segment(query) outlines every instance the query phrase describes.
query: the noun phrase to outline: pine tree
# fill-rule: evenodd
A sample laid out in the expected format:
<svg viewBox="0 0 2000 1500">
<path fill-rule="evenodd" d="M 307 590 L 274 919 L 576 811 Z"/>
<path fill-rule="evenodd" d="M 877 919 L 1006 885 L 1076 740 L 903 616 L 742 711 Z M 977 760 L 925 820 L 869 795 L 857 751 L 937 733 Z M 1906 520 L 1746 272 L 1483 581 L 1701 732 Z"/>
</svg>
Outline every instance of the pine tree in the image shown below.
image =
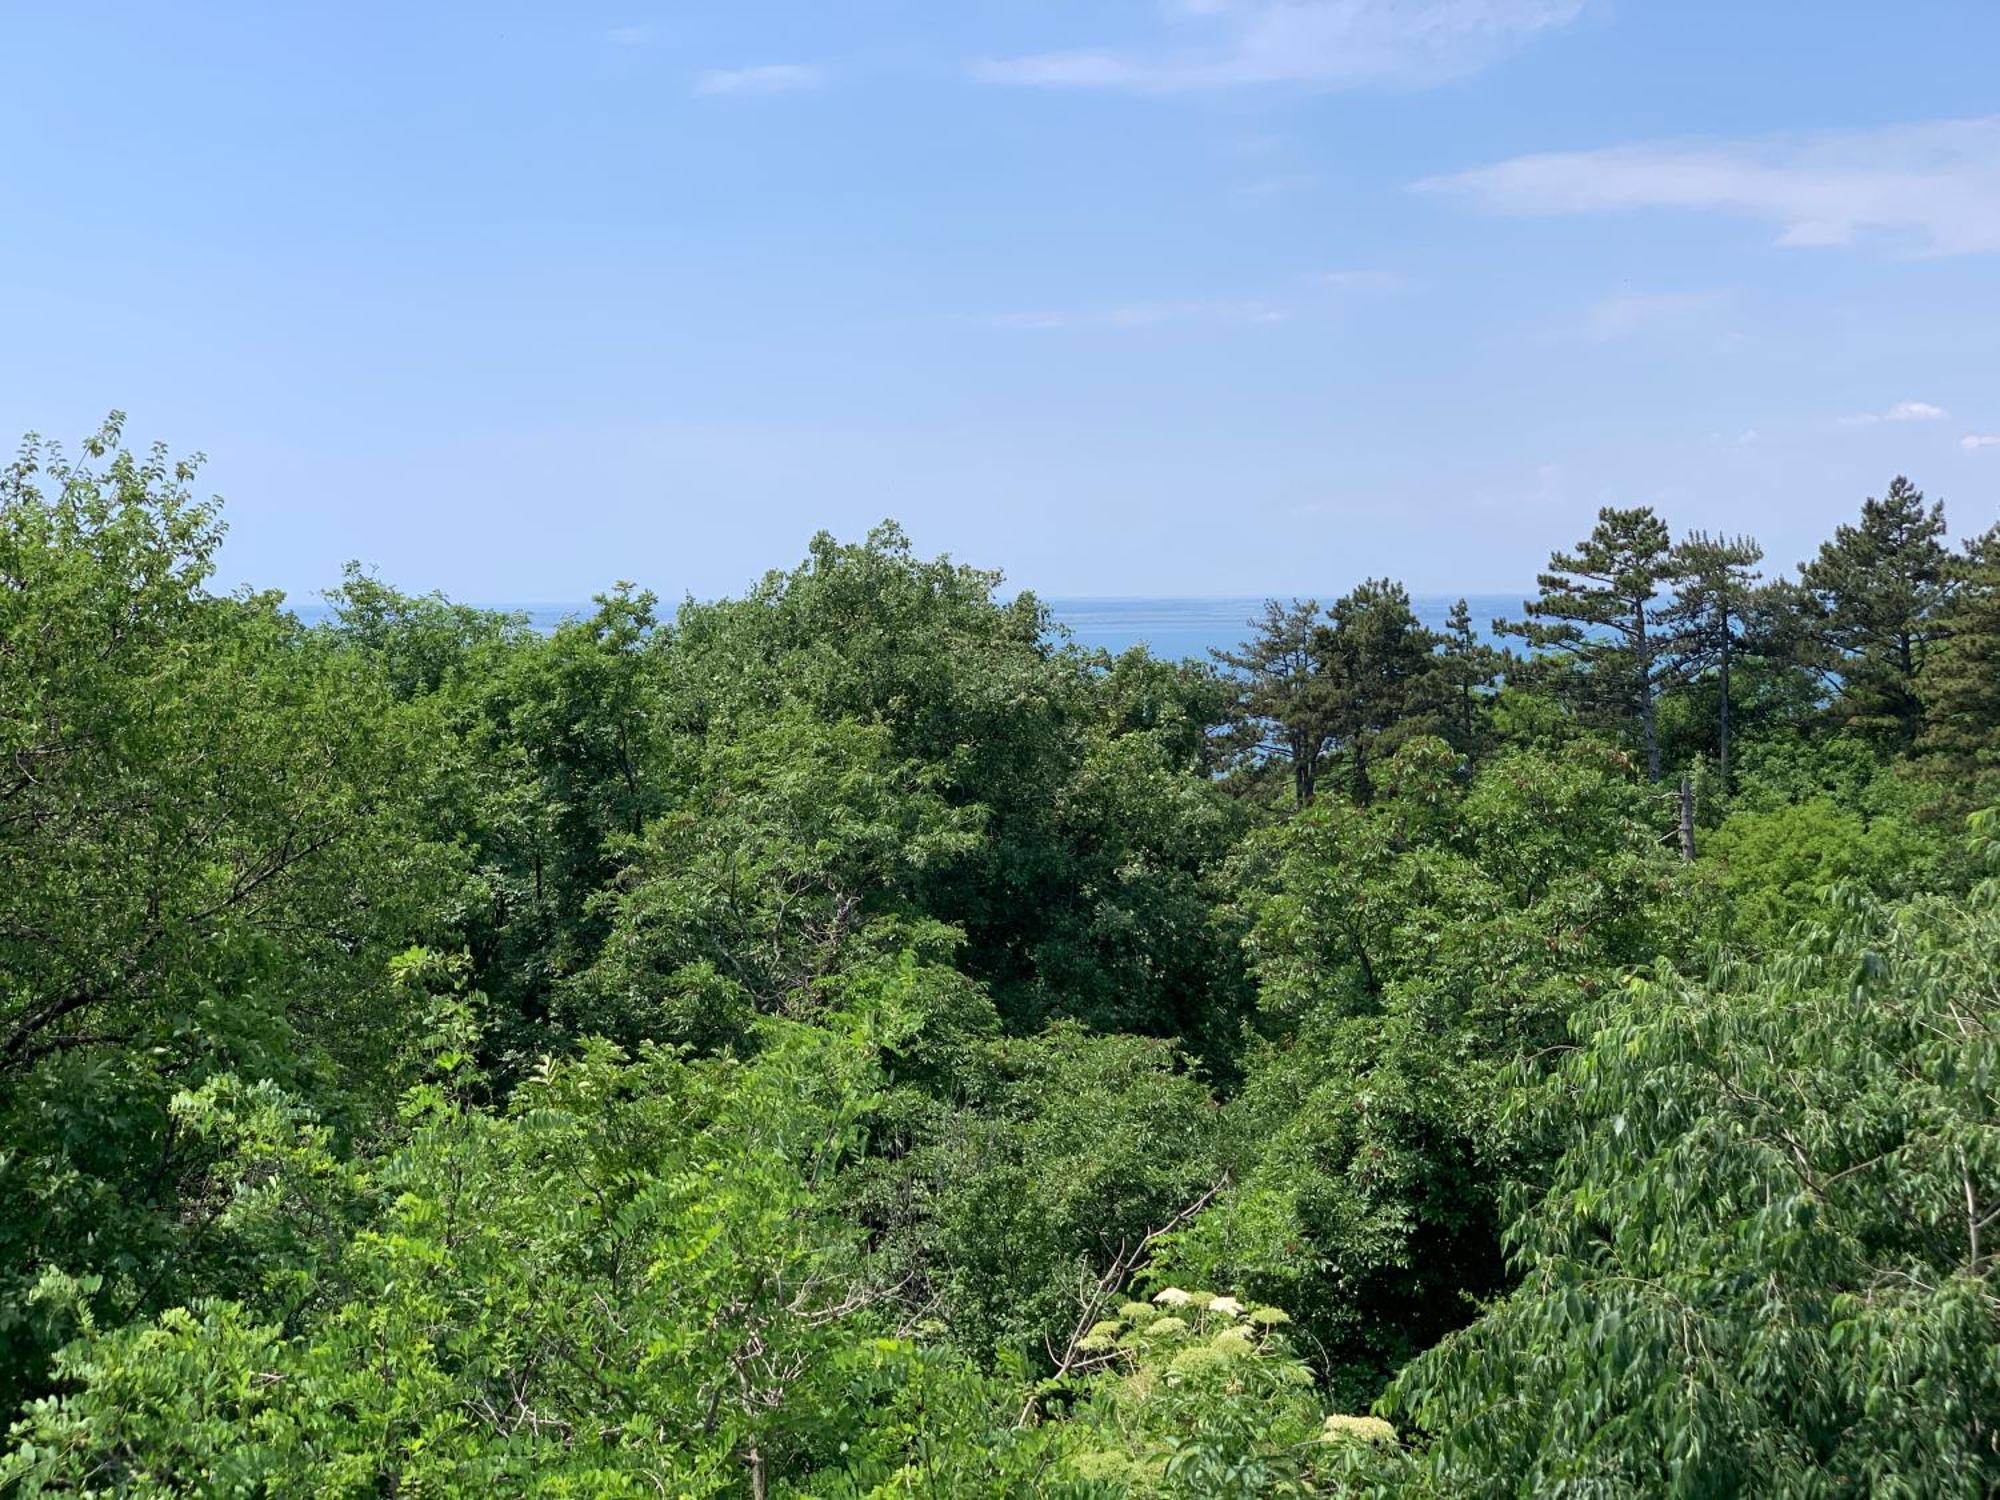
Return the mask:
<svg viewBox="0 0 2000 1500">
<path fill-rule="evenodd" d="M 1212 651 L 1215 660 L 1239 674 L 1241 683 L 1236 713 L 1239 731 L 1262 759 L 1288 761 L 1292 769 L 1295 807 L 1303 808 L 1313 801 L 1320 769 L 1333 735 L 1328 684 L 1321 655 L 1327 639 L 1317 600 L 1294 601 L 1288 606 L 1270 599 L 1261 618 L 1248 621 L 1256 634 L 1235 652 Z"/>
<path fill-rule="evenodd" d="M 1982 780 L 2000 771 L 2000 526 L 1972 542 L 1957 569 L 1958 587 L 1937 623 L 1950 636 L 1920 680 L 1918 689 L 1927 722 L 1919 747 L 1937 757 L 1936 767 L 1960 781 Z"/>
<path fill-rule="evenodd" d="M 1684 673 L 1690 677 L 1715 670 L 1718 690 L 1717 741 L 1720 780 L 1726 793 L 1730 785 L 1730 760 L 1732 667 L 1745 639 L 1745 622 L 1756 606 L 1758 575 L 1754 568 L 1764 555 L 1758 543 L 1748 536 L 1724 537 L 1695 531 L 1673 550 L 1681 574 L 1673 603 L 1664 616 Z"/>
<path fill-rule="evenodd" d="M 1648 507 L 1624 508 L 1600 509 L 1597 527 L 1572 553 L 1553 553 L 1549 571 L 1538 576 L 1539 598 L 1526 602 L 1527 621 L 1496 621 L 1500 632 L 1522 638 L 1542 656 L 1529 670 L 1588 717 L 1639 728 L 1650 781 L 1661 779 L 1656 699 L 1674 664 L 1655 606 L 1663 586 L 1677 582 L 1682 564 L 1674 556 L 1667 524 Z"/>
<path fill-rule="evenodd" d="M 1951 595 L 1957 567 L 1943 540 L 1946 526 L 1941 502 L 1926 507 L 1923 494 L 1907 478 L 1897 475 L 1883 499 L 1867 498 L 1858 525 L 1843 525 L 1801 571 L 1821 652 L 1817 665 L 1840 684 L 1837 711 L 1848 724 L 1911 748 L 1923 722 L 1918 683 L 1938 641 L 1946 635 L 1941 615 Z"/>
<path fill-rule="evenodd" d="M 1436 651 L 1442 639 L 1417 621 L 1404 586 L 1387 579 L 1370 579 L 1333 604 L 1319 654 L 1328 680 L 1329 725 L 1348 766 L 1351 792 L 1356 803 L 1365 804 L 1372 796 L 1369 766 L 1409 734 L 1434 730 L 1442 696 Z"/>
<path fill-rule="evenodd" d="M 1460 598 L 1453 606 L 1441 637 L 1441 652 L 1438 663 L 1439 680 L 1448 703 L 1448 734 L 1458 750 L 1470 754 L 1478 752 L 1486 739 L 1487 697 L 1492 685 L 1503 669 L 1507 655 L 1478 639 L 1466 599 Z"/>
</svg>

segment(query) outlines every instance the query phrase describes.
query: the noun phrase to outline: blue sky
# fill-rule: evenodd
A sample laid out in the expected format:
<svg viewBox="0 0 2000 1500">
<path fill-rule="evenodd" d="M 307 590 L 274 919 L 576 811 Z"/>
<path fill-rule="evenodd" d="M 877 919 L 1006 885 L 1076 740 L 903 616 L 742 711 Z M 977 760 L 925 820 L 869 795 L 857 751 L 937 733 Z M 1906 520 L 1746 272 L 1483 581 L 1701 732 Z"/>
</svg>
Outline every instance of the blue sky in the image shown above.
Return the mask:
<svg viewBox="0 0 2000 1500">
<path fill-rule="evenodd" d="M 1786 568 L 1900 470 L 1946 501 L 1962 534 L 2000 512 L 2000 4 L 1842 0 L 820 0 L 816 3 L 108 4 L 0 3 L 0 427 L 74 438 L 122 406 L 135 436 L 205 451 L 232 524 L 224 577 L 312 593 L 358 556 L 394 581 L 480 600 L 575 599 L 620 578 L 708 595 L 797 558 L 814 529 L 853 534 L 895 515 L 916 539 L 1051 594 L 1325 594 L 1385 572 L 1423 591 L 1516 587 L 1606 503 L 1654 503 L 1677 526 L 1753 530 Z"/>
</svg>

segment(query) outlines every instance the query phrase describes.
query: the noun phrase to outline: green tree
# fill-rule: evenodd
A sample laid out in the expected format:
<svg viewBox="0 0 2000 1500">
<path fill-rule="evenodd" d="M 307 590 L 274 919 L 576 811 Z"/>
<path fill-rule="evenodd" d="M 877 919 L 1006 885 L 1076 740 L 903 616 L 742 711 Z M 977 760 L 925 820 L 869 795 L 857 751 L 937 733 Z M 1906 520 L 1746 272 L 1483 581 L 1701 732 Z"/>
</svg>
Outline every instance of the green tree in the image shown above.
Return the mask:
<svg viewBox="0 0 2000 1500">
<path fill-rule="evenodd" d="M 417 1089 L 404 1106 L 415 1126 L 410 1143 L 380 1168 L 393 1196 L 376 1223 L 343 1244 L 295 1339 L 226 1302 L 197 1306 L 67 1356 L 66 1372 L 88 1395 L 38 1407 L 13 1468 L 29 1493 L 95 1485 L 153 1493 L 455 1491 L 472 1486 L 618 1494 L 670 1473 L 697 1494 L 723 1493 L 746 1471 L 761 1492 L 773 1469 L 811 1465 L 821 1407 L 814 1388 L 868 1346 L 861 1326 L 842 1326 L 836 1313 L 870 1300 L 856 1280 L 853 1236 L 811 1185 L 852 1148 L 870 1076 L 863 1047 L 797 1030 L 773 1041 L 754 1071 L 687 1065 L 657 1053 L 628 1064 L 604 1044 L 531 1078 L 504 1116 L 467 1107 L 449 1081 L 465 1054 L 443 1054 L 440 1081 Z M 177 1369 L 208 1394 L 197 1411 L 171 1383 Z"/>
<path fill-rule="evenodd" d="M 534 639 L 525 614 L 455 604 L 437 592 L 416 596 L 397 591 L 353 561 L 344 566 L 342 585 L 323 594 L 331 613 L 324 630 L 381 665 L 392 689 L 400 699 L 419 698 L 479 680 L 497 669 L 507 652 L 527 647 Z"/>
<path fill-rule="evenodd" d="M 1913 884 L 1937 879 L 1927 841 L 1905 820 L 1890 814 L 1871 815 L 1820 796 L 1769 810 L 1737 807 L 1706 838 L 1704 852 L 1723 899 L 1720 908 L 1733 941 L 1762 952 L 1780 951 L 1801 922 L 1825 919 L 1834 889 L 1845 885 L 1885 897 L 1905 893 Z"/>
<path fill-rule="evenodd" d="M 463 910 L 459 938 L 475 957 L 475 981 L 505 1019 L 484 1042 L 519 1065 L 561 1038 L 551 1032 L 550 1006 L 557 984 L 591 966 L 608 931 L 601 893 L 620 868 L 622 849 L 666 803 L 668 772 L 678 753 L 685 709 L 674 697 L 670 634 L 659 621 L 653 594 L 623 583 L 599 597 L 590 616 L 565 620 L 546 638 L 515 639 L 480 654 L 469 681 L 436 696 L 452 730 L 452 788 L 433 808 L 440 827 L 472 851 L 480 874 L 479 898 Z M 395 656 L 423 649 L 424 621 L 420 615 L 384 646 Z"/>
<path fill-rule="evenodd" d="M 1960 568 L 1960 581 L 1953 598 L 1940 613 L 1937 626 L 1948 638 L 1917 685 L 1927 724 L 1919 748 L 1937 758 L 1938 768 L 1963 785 L 1989 785 L 2000 765 L 2000 527 L 1973 541 Z"/>
<path fill-rule="evenodd" d="M 1986 883 L 1965 904 L 1928 898 L 1896 910 L 1861 902 L 1835 927 L 1758 967 L 1726 966 L 1711 985 L 1667 975 L 1616 994 L 1577 1017 L 1575 1041 L 1539 1105 L 1564 1121 L 1568 1144 L 1546 1195 L 1512 1230 L 1519 1288 L 1402 1373 L 1385 1411 L 1435 1436 L 1428 1467 L 1442 1493 L 1497 1496 L 1533 1493 L 1985 1496 L 2000 1483 L 1992 1414 L 2000 1408 L 2000 1293 L 1991 1234 L 2000 1197 L 2000 1103 L 1993 1092 L 2000 1042 L 1991 995 L 2000 945 L 2000 888 Z"/>
<path fill-rule="evenodd" d="M 1663 616 L 1664 627 L 1681 659 L 1682 674 L 1692 676 L 1714 671 L 1718 693 L 1716 740 L 1720 778 L 1726 795 L 1731 782 L 1732 671 L 1745 644 L 1745 623 L 1756 607 L 1757 564 L 1763 556 L 1761 547 L 1748 536 L 1724 537 L 1695 531 L 1674 549 L 1674 566 L 1679 579 L 1672 604 Z"/>
<path fill-rule="evenodd" d="M 1603 508 L 1597 525 L 1573 553 L 1552 553 L 1549 570 L 1538 576 L 1539 597 L 1526 603 L 1527 620 L 1495 623 L 1499 632 L 1523 638 L 1540 657 L 1530 674 L 1582 713 L 1587 722 L 1638 728 L 1649 781 L 1661 778 L 1656 701 L 1674 669 L 1672 646 L 1658 603 L 1662 589 L 1679 580 L 1682 564 L 1673 552 L 1667 526 L 1650 508 Z"/>
<path fill-rule="evenodd" d="M 886 1248 L 958 1345 L 977 1358 L 1005 1349 L 1042 1373 L 1055 1364 L 1089 1289 L 1129 1259 L 1130 1252 L 1206 1193 L 1216 1180 L 1216 1109 L 1210 1091 L 1164 1041 L 1126 1035 L 1093 1035 L 1065 1020 L 1034 1037 L 984 1040 L 962 1057 L 949 1082 L 948 1108 L 925 1110 L 906 1134 L 885 1136 L 891 1153 L 873 1172 L 875 1200 L 887 1231 Z"/>
<path fill-rule="evenodd" d="M 825 723 L 789 708 L 739 740 L 713 744 L 683 774 L 673 807 L 616 847 L 623 868 L 593 901 L 608 931 L 592 964 L 557 984 L 552 1008 L 559 1024 L 574 1035 L 605 1035 L 628 1045 L 650 1040 L 710 1048 L 741 1046 L 757 1015 L 811 1016 L 826 1003 L 828 986 L 850 965 L 897 952 L 914 940 L 949 955 L 958 934 L 925 917 L 915 892 L 926 867 L 961 856 L 978 839 L 981 809 L 951 807 L 938 792 L 938 770 L 893 759 L 884 727 Z"/>
<path fill-rule="evenodd" d="M 0 1486 L 24 1496 L 116 1492 L 170 1495 L 512 1492 L 552 1495 L 834 1496 L 842 1500 L 901 1493 L 1095 1497 L 1269 1492 L 1259 1476 L 1318 1484 L 1397 1463 L 1393 1434 L 1360 1418 L 1329 1425 L 1310 1380 L 1284 1344 L 1282 1312 L 1221 1297 L 1177 1310 L 1166 1294 L 1078 1330 L 1055 1376 L 1037 1381 L 1014 1359 L 992 1374 L 897 1322 L 896 1286 L 843 1205 L 886 1082 L 880 1062 L 907 1034 L 894 1010 L 855 1009 L 824 1025 L 765 1020 L 751 1059 L 691 1060 L 651 1046 L 629 1056 L 602 1042 L 536 1068 L 501 1111 L 474 1103 L 470 1017 L 443 1020 L 426 1078 L 403 1099 L 408 1138 L 365 1173 L 340 1167 L 307 1111 L 235 1112 L 215 1125 L 255 1139 L 231 1205 L 244 1233 L 294 1245 L 302 1207 L 328 1197 L 327 1178 L 367 1201 L 361 1223 L 340 1225 L 286 1278 L 284 1299 L 207 1300 L 121 1330 L 90 1327 L 61 1356 L 65 1393 L 33 1404 L 0 1464 Z M 1118 1195 L 1107 1173 L 1092 1196 Z"/>
<path fill-rule="evenodd" d="M 1239 730 L 1257 760 L 1280 762 L 1290 766 L 1294 808 L 1303 808 L 1313 801 L 1323 760 L 1335 735 L 1329 681 L 1323 656 L 1327 641 L 1317 600 L 1294 601 L 1288 606 L 1274 599 L 1266 602 L 1263 616 L 1248 622 L 1256 633 L 1234 652 L 1213 651 L 1216 661 L 1237 675 L 1240 685 L 1237 715 Z"/>
<path fill-rule="evenodd" d="M 1941 618 L 1953 589 L 1956 569 L 1943 541 L 1946 525 L 1942 503 L 1926 506 L 1922 492 L 1898 475 L 1883 498 L 1865 500 L 1858 525 L 1842 525 L 1801 570 L 1824 668 L 1832 673 L 1840 686 L 1836 710 L 1846 723 L 1907 750 L 1915 744 L 1923 724 L 1918 682 L 1945 631 Z"/>
<path fill-rule="evenodd" d="M 1440 685 L 1447 698 L 1446 735 L 1463 753 L 1477 753 L 1487 748 L 1491 737 L 1491 700 L 1494 683 L 1506 666 L 1506 654 L 1481 640 L 1472 620 L 1467 601 L 1460 597 L 1451 608 L 1442 638 L 1437 666 Z"/>
<path fill-rule="evenodd" d="M 227 1268 L 210 1205 L 196 1195 L 211 1149 L 174 1114 L 172 1100 L 222 1074 L 282 1084 L 349 1128 L 364 1128 L 396 1089 L 394 1062 L 417 1026 L 386 979 L 388 955 L 437 928 L 465 879 L 458 853 L 431 837 L 421 810 L 437 723 L 423 710 L 396 702 L 375 662 L 285 614 L 276 595 L 212 596 L 205 587 L 221 532 L 215 506 L 191 498 L 194 464 L 122 449 L 116 416 L 76 460 L 31 440 L 0 476 L 0 1141 L 0 1411 L 35 1388 L 66 1314 L 27 1295 L 46 1273 L 92 1277 L 91 1316 L 108 1323 L 217 1287 Z"/>
<path fill-rule="evenodd" d="M 1503 1287 L 1501 1192 L 1530 1176 L 1540 1145 L 1501 1117 L 1526 1059 L 1539 1071 L 1560 1051 L 1569 1013 L 1640 965 L 1687 945 L 1691 926 L 1682 878 L 1650 827 L 1646 795 L 1612 755 L 1503 753 L 1462 785 L 1455 753 L 1436 739 L 1413 739 L 1386 765 L 1384 793 L 1367 809 L 1325 801 L 1259 840 L 1250 949 L 1260 986 L 1263 1045 L 1248 1056 L 1244 1086 L 1226 1109 L 1224 1150 L 1233 1185 L 1177 1238 L 1168 1266 L 1287 1305 L 1342 1405 L 1366 1403 L 1393 1369 L 1471 1313 L 1462 1296 L 1494 1295 Z"/>
<path fill-rule="evenodd" d="M 1352 799 L 1365 803 L 1372 794 L 1371 766 L 1405 738 L 1441 727 L 1445 689 L 1436 654 L 1443 640 L 1418 622 L 1401 583 L 1370 579 L 1340 599 L 1330 608 L 1318 654 L 1326 681 L 1327 723 L 1347 769 Z"/>
<path fill-rule="evenodd" d="M 958 966 L 988 987 L 1008 1024 L 1024 1031 L 1060 1014 L 1182 1038 L 1208 1052 L 1225 1048 L 1235 1026 L 1207 1024 L 1208 996 L 1240 1011 L 1244 986 L 1232 939 L 1208 924 L 1223 860 L 1247 810 L 1232 805 L 1209 773 L 1218 756 L 1207 732 L 1221 689 L 1216 677 L 1066 647 L 1032 594 L 1000 600 L 998 574 L 915 555 L 902 532 L 886 525 L 854 545 L 819 536 L 801 567 L 768 576 L 743 599 L 683 607 L 664 657 L 674 721 L 707 738 L 743 738 L 790 702 L 818 720 L 883 726 L 891 757 L 938 769 L 932 788 L 950 807 L 983 809 L 982 836 L 955 858 L 927 863 L 913 898 L 926 915 L 964 934 Z"/>
</svg>

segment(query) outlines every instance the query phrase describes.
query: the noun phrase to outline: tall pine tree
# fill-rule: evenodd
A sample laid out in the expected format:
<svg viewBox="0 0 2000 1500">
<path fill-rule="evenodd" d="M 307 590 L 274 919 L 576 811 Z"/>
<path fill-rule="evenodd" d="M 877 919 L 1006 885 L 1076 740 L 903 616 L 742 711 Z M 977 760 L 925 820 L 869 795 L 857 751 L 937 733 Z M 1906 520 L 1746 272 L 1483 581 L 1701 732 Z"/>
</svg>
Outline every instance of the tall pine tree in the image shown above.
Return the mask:
<svg viewBox="0 0 2000 1500">
<path fill-rule="evenodd" d="M 1553 553 L 1548 571 L 1538 576 L 1539 597 L 1526 603 L 1527 620 L 1495 622 L 1500 632 L 1522 638 L 1539 656 L 1528 671 L 1585 718 L 1619 728 L 1638 727 L 1650 781 L 1661 777 L 1656 700 L 1673 667 L 1671 644 L 1659 615 L 1661 590 L 1677 581 L 1683 564 L 1675 557 L 1666 523 L 1648 507 L 1600 509 L 1597 526 L 1573 553 Z"/>
<path fill-rule="evenodd" d="M 1720 778 L 1725 792 L 1730 784 L 1732 669 L 1744 641 L 1746 620 L 1755 608 L 1759 575 L 1755 570 L 1764 553 L 1756 541 L 1746 536 L 1724 537 L 1694 531 L 1675 548 L 1674 558 L 1681 575 L 1672 605 L 1663 617 L 1685 671 L 1690 675 L 1715 671 L 1718 696 L 1717 739 Z"/>
<path fill-rule="evenodd" d="M 1950 638 L 1929 664 L 1917 687 L 1927 722 L 1919 747 L 1936 758 L 1937 768 L 1959 782 L 1979 787 L 2000 774 L 2000 526 L 1971 543 L 1958 569 L 1958 587 L 1937 621 Z"/>
<path fill-rule="evenodd" d="M 1263 761 L 1282 760 L 1291 766 L 1295 807 L 1304 808 L 1314 799 L 1321 766 L 1333 735 L 1328 683 L 1321 654 L 1327 641 L 1319 604 L 1314 600 L 1294 601 L 1288 606 L 1270 599 L 1261 617 L 1248 622 L 1255 634 L 1235 652 L 1211 651 L 1217 661 L 1237 673 L 1239 684 L 1236 718 L 1238 739 Z"/>
<path fill-rule="evenodd" d="M 1839 683 L 1836 711 L 1849 724 L 1907 751 L 1917 740 L 1923 720 L 1918 684 L 1935 646 L 1947 633 L 1942 618 L 1957 576 L 1953 556 L 1943 542 L 1946 526 L 1942 503 L 1926 506 L 1922 492 L 1906 478 L 1897 475 L 1883 499 L 1867 498 L 1858 525 L 1843 525 L 1801 571 L 1820 652 L 1819 667 Z"/>
<path fill-rule="evenodd" d="M 1505 668 L 1506 654 L 1481 641 L 1473 624 L 1467 600 L 1460 597 L 1453 606 L 1442 633 L 1438 672 L 1447 702 L 1447 735 L 1459 751 L 1474 755 L 1484 748 L 1488 737 L 1488 697 L 1494 681 Z"/>
<path fill-rule="evenodd" d="M 1435 653 L 1441 638 L 1418 622 L 1403 584 L 1385 579 L 1369 579 L 1336 602 L 1330 610 L 1321 656 L 1328 681 L 1329 723 L 1348 770 L 1352 797 L 1363 805 L 1372 797 L 1371 765 L 1409 734 L 1436 730 L 1443 689 Z"/>
</svg>

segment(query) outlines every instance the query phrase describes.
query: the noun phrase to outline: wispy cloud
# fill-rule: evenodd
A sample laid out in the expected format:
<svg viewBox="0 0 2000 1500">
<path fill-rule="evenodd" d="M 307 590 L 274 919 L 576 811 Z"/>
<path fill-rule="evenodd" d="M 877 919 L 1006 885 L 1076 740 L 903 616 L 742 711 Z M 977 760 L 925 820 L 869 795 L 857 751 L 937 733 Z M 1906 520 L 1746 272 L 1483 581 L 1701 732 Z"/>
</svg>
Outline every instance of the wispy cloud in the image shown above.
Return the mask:
<svg viewBox="0 0 2000 1500">
<path fill-rule="evenodd" d="M 1269 326 L 1290 321 L 1289 309 L 1262 301 L 1190 300 L 1125 304 L 1106 308 L 998 314 L 982 320 L 994 328 L 1039 331 L 1091 328 L 1121 330 L 1135 330 L 1170 324 L 1205 323 L 1220 325 Z"/>
<path fill-rule="evenodd" d="M 650 24 L 638 24 L 610 28 L 605 34 L 607 40 L 615 45 L 624 46 L 639 46 L 649 44 L 657 34 L 657 28 Z"/>
<path fill-rule="evenodd" d="M 1925 253 L 1943 255 L 2000 251 L 2000 116 L 1864 129 L 1797 133 L 1740 141 L 1659 143 L 1525 156 L 1417 183 L 1419 190 L 1456 195 L 1500 211 L 1521 214 L 1566 214 L 1647 208 L 1729 211 L 1771 221 L 1778 226 L 1778 243 L 1791 246 L 1842 245 L 1869 231 L 1903 238 Z"/>
<path fill-rule="evenodd" d="M 697 95 L 710 96 L 746 94 L 769 94 L 804 91 L 818 87 L 825 81 L 826 73 L 822 66 L 814 64 L 768 64 L 731 69 L 710 70 L 698 75 L 694 90 Z"/>
<path fill-rule="evenodd" d="M 1940 406 L 1925 401 L 1906 400 L 1895 403 L 1884 411 L 1859 414 L 1841 418 L 1841 425 L 1851 427 L 1865 427 L 1885 423 L 1902 423 L 1940 420 L 1948 416 L 1948 412 Z"/>
<path fill-rule="evenodd" d="M 1535 34 L 1566 24 L 1584 9 L 1589 0 L 1166 0 L 1162 7 L 1169 39 L 1140 47 L 1055 52 L 979 63 L 977 72 L 993 82 L 1029 86 L 1108 89 L 1157 94 L 1268 84 L 1295 84 L 1331 89 L 1376 84 L 1420 85 L 1440 82 L 1489 65 Z"/>
<path fill-rule="evenodd" d="M 1884 415 L 1884 419 L 1892 422 L 1925 421 L 1940 420 L 1949 414 L 1944 409 L 1931 403 L 1919 401 L 1903 401 L 1895 404 Z"/>
<path fill-rule="evenodd" d="M 1967 453 L 1990 447 L 2000 447 L 2000 434 L 1968 434 L 1961 438 L 1960 445 Z"/>
<path fill-rule="evenodd" d="M 1726 299 L 1721 291 L 1677 291 L 1646 293 L 1626 293 L 1604 298 L 1591 309 L 1585 329 L 1589 337 L 1601 341 L 1624 337 L 1651 326 L 1677 321 L 1717 307 Z"/>
</svg>

